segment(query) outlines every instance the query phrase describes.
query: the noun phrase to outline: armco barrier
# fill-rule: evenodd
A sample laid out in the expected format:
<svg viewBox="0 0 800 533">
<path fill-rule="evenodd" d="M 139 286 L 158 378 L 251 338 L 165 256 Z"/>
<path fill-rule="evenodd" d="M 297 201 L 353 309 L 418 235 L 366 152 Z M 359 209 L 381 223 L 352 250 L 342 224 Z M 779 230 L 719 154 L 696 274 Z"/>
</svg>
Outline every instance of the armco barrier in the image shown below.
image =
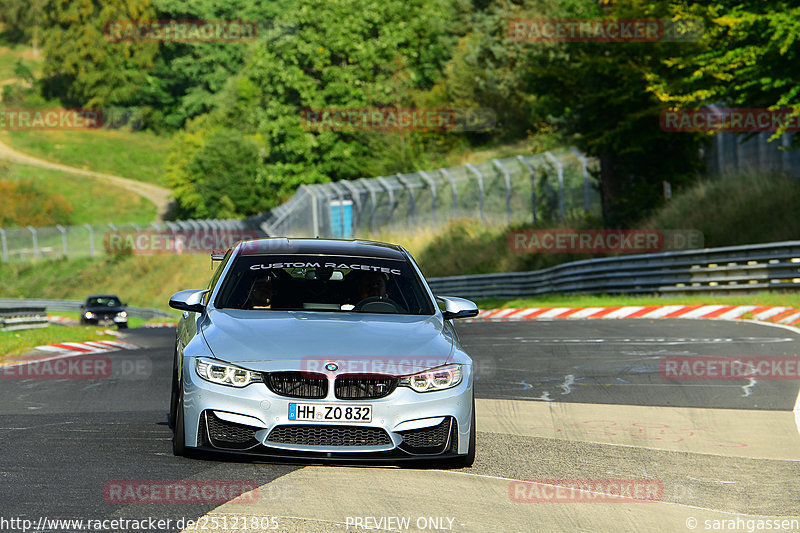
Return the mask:
<svg viewBox="0 0 800 533">
<path fill-rule="evenodd" d="M 0 311 L 4 308 L 19 307 L 37 306 L 50 311 L 74 311 L 79 312 L 84 301 L 66 300 L 34 299 L 0 299 Z M 166 312 L 155 309 L 145 308 L 127 307 L 126 310 L 129 316 L 140 318 L 147 320 L 159 317 L 164 317 L 175 318 Z"/>
<path fill-rule="evenodd" d="M 665 294 L 706 292 L 725 293 L 772 290 L 800 290 L 800 241 L 784 242 L 604 258 L 576 261 L 537 271 L 430 278 L 429 283 L 436 294 L 478 299 L 485 298 L 507 298 L 553 294 Z"/>
<path fill-rule="evenodd" d="M 45 308 L 42 306 L 18 306 L 12 307 L 0 306 L 0 331 L 13 331 L 26 329 L 45 328 L 49 326 Z"/>
</svg>

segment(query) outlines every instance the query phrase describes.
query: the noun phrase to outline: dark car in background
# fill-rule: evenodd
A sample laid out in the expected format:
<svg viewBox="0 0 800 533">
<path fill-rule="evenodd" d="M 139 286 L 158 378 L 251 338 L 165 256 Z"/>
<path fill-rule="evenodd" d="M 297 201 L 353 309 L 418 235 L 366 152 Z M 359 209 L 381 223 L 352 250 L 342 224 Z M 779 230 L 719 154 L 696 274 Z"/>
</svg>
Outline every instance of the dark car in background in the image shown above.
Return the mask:
<svg viewBox="0 0 800 533">
<path fill-rule="evenodd" d="M 128 327 L 128 315 L 125 308 L 126 304 L 121 301 L 117 295 L 92 295 L 87 298 L 84 304 L 81 305 L 81 314 L 80 323 L 86 325 L 115 325 L 120 329 L 124 329 Z"/>
</svg>

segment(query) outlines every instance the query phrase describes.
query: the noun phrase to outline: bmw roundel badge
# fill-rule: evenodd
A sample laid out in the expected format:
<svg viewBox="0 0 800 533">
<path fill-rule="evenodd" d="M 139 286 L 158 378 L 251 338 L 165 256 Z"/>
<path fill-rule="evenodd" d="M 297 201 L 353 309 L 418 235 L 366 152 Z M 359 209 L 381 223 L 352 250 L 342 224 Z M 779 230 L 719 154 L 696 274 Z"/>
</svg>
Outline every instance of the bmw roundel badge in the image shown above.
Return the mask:
<svg viewBox="0 0 800 533">
<path fill-rule="evenodd" d="M 325 365 L 325 369 L 331 372 L 335 371 L 339 368 L 337 364 L 335 363 L 330 362 Z"/>
</svg>

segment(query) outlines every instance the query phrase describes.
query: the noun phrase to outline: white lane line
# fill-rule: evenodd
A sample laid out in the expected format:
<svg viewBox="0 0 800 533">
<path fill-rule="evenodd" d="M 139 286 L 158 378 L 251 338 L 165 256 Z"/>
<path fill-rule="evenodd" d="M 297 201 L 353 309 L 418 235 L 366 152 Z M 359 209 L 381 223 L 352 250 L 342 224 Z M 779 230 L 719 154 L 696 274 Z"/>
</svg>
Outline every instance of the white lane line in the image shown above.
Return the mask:
<svg viewBox="0 0 800 533">
<path fill-rule="evenodd" d="M 796 426 L 798 430 L 798 433 L 800 433 L 800 391 L 798 391 L 798 394 L 793 410 L 795 421 Z"/>
<path fill-rule="evenodd" d="M 449 470 L 433 470 L 431 471 L 454 475 L 458 475 L 476 477 L 504 481 L 530 483 L 557 488 L 561 485 L 553 485 L 533 480 L 523 480 L 499 476 L 495 476 L 484 474 L 477 474 L 465 472 Z M 728 515 L 733 516 L 740 516 L 745 517 L 761 515 L 750 515 L 717 509 L 703 507 L 676 502 L 658 500 L 650 502 L 657 504 L 673 505 L 689 509 L 699 510 Z M 717 455 L 715 454 L 704 454 L 702 455 Z M 568 486 L 564 488 L 572 488 Z"/>
</svg>

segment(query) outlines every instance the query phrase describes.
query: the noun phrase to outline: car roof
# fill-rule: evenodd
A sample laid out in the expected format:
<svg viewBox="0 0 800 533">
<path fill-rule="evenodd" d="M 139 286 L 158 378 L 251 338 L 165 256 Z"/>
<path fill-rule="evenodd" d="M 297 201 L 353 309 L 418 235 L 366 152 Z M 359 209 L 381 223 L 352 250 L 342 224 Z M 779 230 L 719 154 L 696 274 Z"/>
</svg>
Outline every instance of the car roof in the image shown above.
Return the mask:
<svg viewBox="0 0 800 533">
<path fill-rule="evenodd" d="M 401 246 L 392 244 L 373 241 L 361 240 L 322 239 L 307 238 L 293 239 L 282 237 L 261 239 L 243 242 L 239 249 L 241 255 L 266 255 L 271 254 L 296 255 L 313 255 L 354 256 L 401 260 L 407 260 L 407 253 Z"/>
</svg>

